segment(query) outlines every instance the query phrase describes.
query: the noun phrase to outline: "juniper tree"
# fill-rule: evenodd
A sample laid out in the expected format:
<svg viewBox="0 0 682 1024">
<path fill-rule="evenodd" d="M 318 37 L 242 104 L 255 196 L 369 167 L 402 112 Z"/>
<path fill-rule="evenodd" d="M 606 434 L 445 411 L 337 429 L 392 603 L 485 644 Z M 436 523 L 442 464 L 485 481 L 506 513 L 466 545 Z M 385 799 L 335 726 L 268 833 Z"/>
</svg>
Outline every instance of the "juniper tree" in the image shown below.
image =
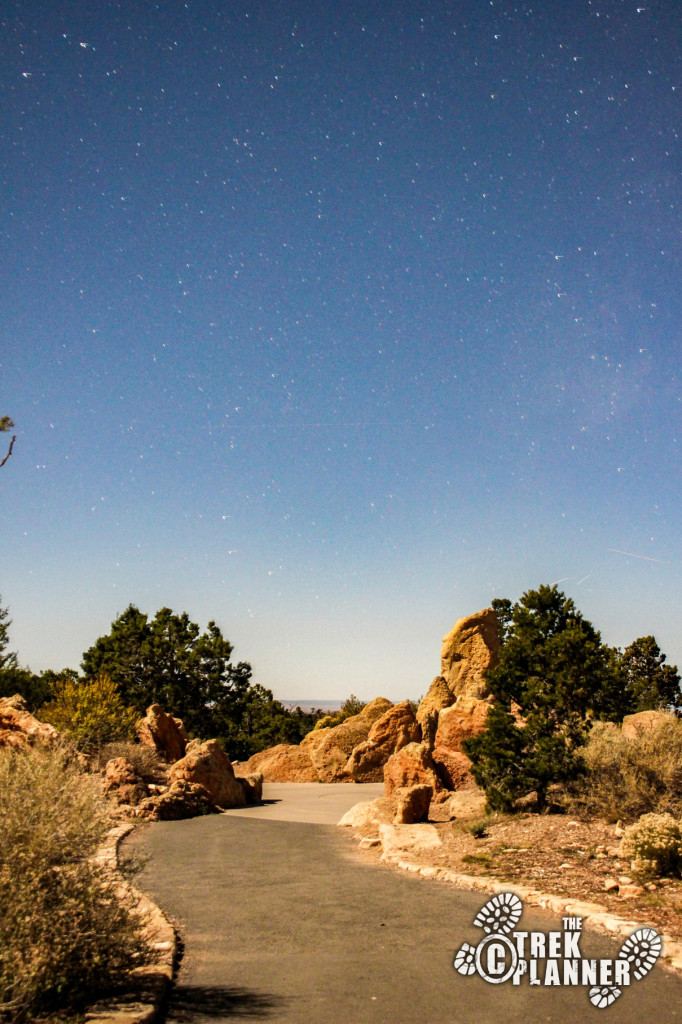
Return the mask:
<svg viewBox="0 0 682 1024">
<path fill-rule="evenodd" d="M 510 809 L 515 799 L 533 790 L 537 792 L 540 808 L 546 804 L 548 786 L 575 778 L 583 771 L 579 750 L 585 740 L 589 719 L 622 717 L 624 700 L 622 678 L 614 668 L 612 656 L 597 631 L 555 585 L 529 591 L 509 610 L 508 602 L 500 602 L 505 618 L 501 626 L 504 639 L 497 666 L 487 673 L 487 684 L 497 703 L 487 718 L 487 731 L 468 741 L 465 748 L 472 761 L 474 778 L 486 791 L 491 808 Z"/>
</svg>

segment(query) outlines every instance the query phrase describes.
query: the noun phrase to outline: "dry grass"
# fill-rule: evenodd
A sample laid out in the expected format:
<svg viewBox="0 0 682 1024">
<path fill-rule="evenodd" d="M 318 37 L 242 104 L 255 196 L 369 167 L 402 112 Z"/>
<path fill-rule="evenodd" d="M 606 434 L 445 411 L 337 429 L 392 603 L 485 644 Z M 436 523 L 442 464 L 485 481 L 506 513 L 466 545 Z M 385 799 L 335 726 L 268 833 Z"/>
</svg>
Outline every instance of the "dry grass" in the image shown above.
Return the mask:
<svg viewBox="0 0 682 1024">
<path fill-rule="evenodd" d="M 145 949 L 141 936 L 141 922 L 121 900 L 114 880 L 91 859 L 109 826 L 108 808 L 97 779 L 83 774 L 74 758 L 64 750 L 33 750 L 25 752 L 3 748 L 0 752 L 0 1005 L 0 1019 L 15 1022 L 34 1020 L 42 1013 L 58 1008 L 74 1012 L 124 981 L 129 971 L 145 960 Z"/>
<path fill-rule="evenodd" d="M 160 759 L 156 750 L 149 746 L 138 743 L 124 742 L 107 742 L 91 758 L 91 765 L 94 770 L 103 770 L 109 760 L 116 758 L 126 758 L 133 766 L 138 776 L 145 782 L 156 782 L 162 769 Z"/>
<path fill-rule="evenodd" d="M 610 821 L 622 820 L 631 821 L 646 813 L 669 813 L 678 818 L 682 817 L 682 720 L 671 716 L 669 720 L 650 730 L 640 732 L 636 738 L 624 738 L 619 727 L 608 723 L 599 723 L 593 729 L 583 753 L 589 774 L 577 783 L 570 792 L 570 808 L 572 812 L 598 816 Z"/>
</svg>

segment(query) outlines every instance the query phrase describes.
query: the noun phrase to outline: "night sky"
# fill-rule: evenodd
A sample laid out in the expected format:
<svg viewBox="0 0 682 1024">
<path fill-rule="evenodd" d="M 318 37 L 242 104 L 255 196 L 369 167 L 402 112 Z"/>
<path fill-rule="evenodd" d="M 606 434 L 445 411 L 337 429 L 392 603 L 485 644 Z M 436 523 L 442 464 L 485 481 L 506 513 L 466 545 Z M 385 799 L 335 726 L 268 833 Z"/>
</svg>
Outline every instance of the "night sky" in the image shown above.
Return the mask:
<svg viewBox="0 0 682 1024">
<path fill-rule="evenodd" d="M 165 604 L 202 624 L 215 619 L 259 682 L 285 698 L 418 697 L 439 670 L 440 640 L 457 618 L 544 583 L 558 583 L 612 645 L 653 633 L 671 662 L 682 663 L 680 423 L 682 6 L 675 0 L 306 2 L 4 0 L 0 8 L 1 184 L 0 412 L 16 421 L 17 445 L 1 473 L 0 595 L 12 618 L 11 647 L 33 671 L 79 665 L 82 653 L 131 602 L 152 615 Z"/>
</svg>

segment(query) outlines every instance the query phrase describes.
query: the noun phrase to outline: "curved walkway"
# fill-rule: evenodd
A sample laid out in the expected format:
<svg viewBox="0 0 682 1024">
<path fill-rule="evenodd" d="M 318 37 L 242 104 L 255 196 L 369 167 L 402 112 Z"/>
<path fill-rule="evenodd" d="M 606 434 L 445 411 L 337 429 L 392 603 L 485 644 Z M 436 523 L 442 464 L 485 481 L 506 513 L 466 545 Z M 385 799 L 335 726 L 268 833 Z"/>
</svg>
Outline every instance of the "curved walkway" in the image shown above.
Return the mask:
<svg viewBox="0 0 682 1024">
<path fill-rule="evenodd" d="M 354 848 L 345 830 L 310 822 L 340 814 L 359 799 L 371 799 L 370 786 L 310 786 L 266 786 L 264 807 L 177 822 L 157 823 L 137 831 L 126 844 L 151 856 L 139 883 L 178 924 L 186 949 L 168 1011 L 168 1024 L 204 1024 L 248 1019 L 293 1024 L 480 1024 L 587 1020 L 618 1024 L 655 1019 L 660 1024 L 682 1022 L 682 979 L 657 968 L 605 1011 L 591 1007 L 585 988 L 548 988 L 489 984 L 477 977 L 462 977 L 451 967 L 454 954 L 464 940 L 477 943 L 482 933 L 471 924 L 485 897 L 376 865 Z M 619 946 L 588 932 L 580 942 L 583 955 L 613 957 Z M 536 911 L 525 912 L 520 925 L 528 930 L 560 929 L 559 921 Z"/>
</svg>

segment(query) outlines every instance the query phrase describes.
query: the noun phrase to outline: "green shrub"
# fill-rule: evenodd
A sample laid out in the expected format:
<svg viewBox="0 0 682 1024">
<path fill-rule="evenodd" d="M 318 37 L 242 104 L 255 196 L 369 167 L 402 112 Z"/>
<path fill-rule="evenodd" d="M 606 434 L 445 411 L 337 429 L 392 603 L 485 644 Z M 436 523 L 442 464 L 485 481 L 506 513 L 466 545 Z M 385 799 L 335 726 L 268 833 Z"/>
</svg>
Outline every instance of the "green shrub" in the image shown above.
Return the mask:
<svg viewBox="0 0 682 1024">
<path fill-rule="evenodd" d="M 315 723 L 314 729 L 319 729 L 337 726 L 347 719 L 360 713 L 366 705 L 352 693 L 343 703 L 338 711 L 324 716 Z"/>
<path fill-rule="evenodd" d="M 110 991 L 123 982 L 131 969 L 145 961 L 145 949 L 141 935 L 142 920 L 122 900 L 114 877 L 91 859 L 109 826 L 108 809 L 98 778 L 82 774 L 76 760 L 67 751 L 38 749 L 27 751 L 0 749 L 0 987 L 0 1016 L 15 1023 L 35 1019 L 37 1014 L 58 1008 L 74 1011 Z"/>
<path fill-rule="evenodd" d="M 139 716 L 135 710 L 125 706 L 114 682 L 107 675 L 102 675 L 86 681 L 66 677 L 56 685 L 54 698 L 41 708 L 40 719 L 53 725 L 74 742 L 79 749 L 86 751 L 96 750 L 108 742 L 134 739 L 136 722 Z"/>
<path fill-rule="evenodd" d="M 619 727 L 609 723 L 599 723 L 594 726 L 582 753 L 588 773 L 570 788 L 570 800 L 573 812 L 580 811 L 600 816 L 612 821 L 620 819 L 632 821 L 643 814 L 654 813 L 669 813 L 676 817 L 682 817 L 682 720 L 672 715 L 669 719 L 652 729 L 640 732 L 633 738 L 624 737 Z"/>
<path fill-rule="evenodd" d="M 622 856 L 631 859 L 633 870 L 651 872 L 657 875 L 679 875 L 682 864 L 682 831 L 679 823 L 669 814 L 645 814 L 635 823 L 626 829 L 621 842 L 620 852 Z"/>
</svg>

